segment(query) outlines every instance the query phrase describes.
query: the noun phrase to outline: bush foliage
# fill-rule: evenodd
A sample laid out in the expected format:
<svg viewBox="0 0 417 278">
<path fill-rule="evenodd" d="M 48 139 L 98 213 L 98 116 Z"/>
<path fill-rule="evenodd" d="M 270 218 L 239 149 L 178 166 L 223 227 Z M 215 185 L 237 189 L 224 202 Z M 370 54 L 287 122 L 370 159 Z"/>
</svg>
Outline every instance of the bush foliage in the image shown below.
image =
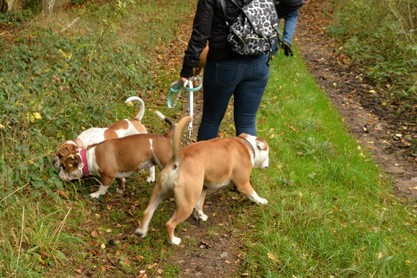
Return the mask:
<svg viewBox="0 0 417 278">
<path fill-rule="evenodd" d="M 417 2 L 413 0 L 376 0 L 366 1 L 360 0 L 346 1 L 332 0 L 332 6 L 335 12 L 335 21 L 329 29 L 331 35 L 338 39 L 343 45 L 342 49 L 356 61 L 368 68 L 368 76 L 377 83 L 393 90 L 393 94 L 398 97 L 402 96 L 416 98 L 417 92 Z"/>
</svg>

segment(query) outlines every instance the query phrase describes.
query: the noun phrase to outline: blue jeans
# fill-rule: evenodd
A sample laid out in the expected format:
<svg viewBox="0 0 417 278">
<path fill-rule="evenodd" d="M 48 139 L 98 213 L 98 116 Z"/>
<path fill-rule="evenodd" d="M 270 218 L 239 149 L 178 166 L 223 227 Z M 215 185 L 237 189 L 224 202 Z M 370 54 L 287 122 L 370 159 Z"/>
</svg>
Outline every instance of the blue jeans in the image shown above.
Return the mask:
<svg viewBox="0 0 417 278">
<path fill-rule="evenodd" d="M 279 18 L 279 24 L 281 20 L 282 19 L 284 20 L 284 25 L 282 38 L 282 42 L 286 42 L 290 45 L 292 45 L 292 41 L 295 31 L 298 18 L 298 10 L 294 10 L 294 11 L 287 14 L 284 18 Z M 274 45 L 272 52 L 275 55 L 277 53 L 279 45 L 278 44 L 278 36 Z"/>
<path fill-rule="evenodd" d="M 298 16 L 298 10 L 294 10 L 294 11 L 288 14 L 284 19 L 284 27 L 282 41 L 285 42 L 290 43 L 288 44 L 292 45 L 292 40 L 295 32 Z"/>
<path fill-rule="evenodd" d="M 252 135 L 256 135 L 256 115 L 266 86 L 269 78 L 268 55 L 260 55 L 262 56 L 248 57 L 218 62 L 212 61 L 207 61 L 204 72 L 203 87 L 203 110 L 202 119 L 199 127 L 197 139 L 198 141 L 216 138 L 218 134 L 219 127 L 226 111 L 230 100 L 233 95 L 234 99 L 234 120 L 236 131 L 236 135 L 243 133 L 247 133 Z"/>
</svg>

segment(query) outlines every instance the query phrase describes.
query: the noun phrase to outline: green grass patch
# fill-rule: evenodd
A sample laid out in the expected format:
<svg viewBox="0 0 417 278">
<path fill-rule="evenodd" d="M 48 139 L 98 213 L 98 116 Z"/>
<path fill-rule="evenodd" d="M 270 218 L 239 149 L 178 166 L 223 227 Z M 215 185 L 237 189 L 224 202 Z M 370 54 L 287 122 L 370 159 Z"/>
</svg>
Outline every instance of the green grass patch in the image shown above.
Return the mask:
<svg viewBox="0 0 417 278">
<path fill-rule="evenodd" d="M 415 212 L 406 205 L 401 203 L 394 197 L 389 179 L 383 175 L 369 155 L 348 133 L 340 115 L 330 104 L 326 96 L 318 87 L 298 56 L 293 58 L 278 56 L 271 64 L 271 77 L 259 116 L 261 133 L 269 142 L 271 149 L 271 167 L 264 172 L 256 171 L 254 177 L 254 183 L 261 196 L 268 196 L 269 204 L 252 212 L 249 217 L 257 226 L 247 232 L 247 269 L 255 277 L 286 277 L 293 274 L 298 277 L 365 277 L 369 276 L 384 277 L 414 277 L 417 273 L 415 258 L 416 252 L 414 247 L 416 240 L 415 228 L 416 218 Z M 247 222 L 247 214 L 241 221 L 244 226 Z"/>
</svg>

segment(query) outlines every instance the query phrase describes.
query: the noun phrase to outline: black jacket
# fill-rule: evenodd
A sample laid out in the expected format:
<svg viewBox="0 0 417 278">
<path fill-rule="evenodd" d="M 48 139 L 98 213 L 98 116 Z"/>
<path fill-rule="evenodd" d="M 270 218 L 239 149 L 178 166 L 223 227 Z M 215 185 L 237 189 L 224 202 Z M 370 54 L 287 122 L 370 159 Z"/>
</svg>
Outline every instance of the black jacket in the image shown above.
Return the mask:
<svg viewBox="0 0 417 278">
<path fill-rule="evenodd" d="M 233 59 L 242 56 L 232 51 L 226 39 L 229 32 L 220 2 L 220 0 L 198 0 L 197 8 L 193 24 L 193 30 L 187 49 L 186 49 L 181 73 L 181 77 L 188 78 L 192 76 L 193 68 L 198 64 L 200 55 L 205 46 L 209 41 L 209 50 L 207 60 L 212 61 L 219 61 Z M 227 21 L 231 23 L 236 19 L 239 13 L 239 9 L 229 0 L 225 0 L 226 6 Z M 235 0 L 240 6 L 251 1 L 252 0 Z"/>
</svg>

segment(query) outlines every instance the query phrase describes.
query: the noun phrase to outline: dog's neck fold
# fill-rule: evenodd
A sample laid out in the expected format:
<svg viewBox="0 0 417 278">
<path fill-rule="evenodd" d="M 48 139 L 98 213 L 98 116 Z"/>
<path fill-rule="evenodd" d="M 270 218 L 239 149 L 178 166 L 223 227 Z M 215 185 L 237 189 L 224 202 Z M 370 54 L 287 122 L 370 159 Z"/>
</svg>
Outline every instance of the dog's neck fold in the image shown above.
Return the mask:
<svg viewBox="0 0 417 278">
<path fill-rule="evenodd" d="M 250 156 L 252 164 L 253 166 L 254 164 L 255 158 L 256 152 L 255 154 L 255 150 L 253 146 L 246 138 L 242 137 L 237 137 L 243 140 L 243 142 L 247 145 L 251 152 L 250 151 Z"/>
</svg>

